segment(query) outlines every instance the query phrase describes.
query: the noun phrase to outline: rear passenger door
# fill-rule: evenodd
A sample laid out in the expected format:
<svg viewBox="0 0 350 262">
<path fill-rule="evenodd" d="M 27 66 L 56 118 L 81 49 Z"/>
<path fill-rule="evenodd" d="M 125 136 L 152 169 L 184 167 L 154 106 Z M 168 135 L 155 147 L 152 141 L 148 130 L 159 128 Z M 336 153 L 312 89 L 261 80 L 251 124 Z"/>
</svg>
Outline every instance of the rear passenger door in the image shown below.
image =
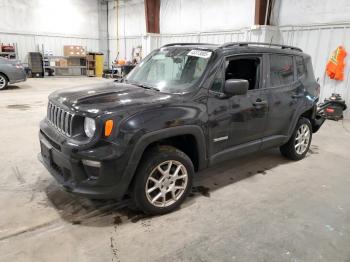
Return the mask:
<svg viewBox="0 0 350 262">
<path fill-rule="evenodd" d="M 296 79 L 296 71 L 294 58 L 292 55 L 284 54 L 270 54 L 268 61 L 268 75 L 267 86 L 269 106 L 269 111 L 265 135 L 263 142 L 263 148 L 280 145 L 287 137 L 296 112 L 297 107 L 301 100 L 302 95 L 301 94 L 300 85 Z"/>
</svg>

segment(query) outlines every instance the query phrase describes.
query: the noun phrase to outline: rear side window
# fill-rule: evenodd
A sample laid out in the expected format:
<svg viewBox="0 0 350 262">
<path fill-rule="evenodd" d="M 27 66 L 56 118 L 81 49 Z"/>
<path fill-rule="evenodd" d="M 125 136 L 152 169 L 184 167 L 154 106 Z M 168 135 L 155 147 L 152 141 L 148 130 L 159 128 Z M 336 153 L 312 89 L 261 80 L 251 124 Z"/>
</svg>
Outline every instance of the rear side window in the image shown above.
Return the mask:
<svg viewBox="0 0 350 262">
<path fill-rule="evenodd" d="M 305 72 L 304 83 L 307 84 L 314 84 L 316 81 L 314 74 L 311 58 L 310 57 L 305 59 L 304 60 L 305 68 Z"/>
<path fill-rule="evenodd" d="M 312 65 L 311 58 L 309 57 L 296 56 L 296 61 L 297 75 L 299 80 L 305 85 L 313 84 L 316 82 L 314 74 Z"/>
<path fill-rule="evenodd" d="M 291 84 L 294 80 L 293 60 L 293 56 L 275 54 L 271 54 L 270 57 L 270 81 L 271 87 L 275 87 L 280 86 Z"/>
</svg>

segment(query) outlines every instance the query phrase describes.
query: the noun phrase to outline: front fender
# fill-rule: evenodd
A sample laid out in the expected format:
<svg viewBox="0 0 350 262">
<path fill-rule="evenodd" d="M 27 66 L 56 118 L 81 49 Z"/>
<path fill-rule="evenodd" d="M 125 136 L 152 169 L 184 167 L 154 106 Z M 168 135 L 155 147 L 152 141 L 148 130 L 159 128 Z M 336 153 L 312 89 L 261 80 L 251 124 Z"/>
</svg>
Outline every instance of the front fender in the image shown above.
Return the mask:
<svg viewBox="0 0 350 262">
<path fill-rule="evenodd" d="M 130 164 L 138 164 L 141 158 L 143 153 L 147 146 L 157 141 L 168 138 L 181 135 L 193 135 L 195 138 L 197 143 L 197 147 L 199 163 L 199 169 L 205 168 L 206 164 L 206 142 L 204 134 L 202 128 L 198 126 L 192 125 L 188 125 L 184 126 L 180 126 L 168 128 L 163 129 L 147 133 L 140 138 L 136 144 L 131 154 L 130 159 Z"/>
<path fill-rule="evenodd" d="M 130 155 L 128 164 L 122 178 L 122 185 L 121 191 L 127 191 L 134 176 L 138 165 L 145 150 L 152 143 L 163 139 L 181 135 L 192 135 L 195 137 L 197 144 L 197 149 L 199 165 L 199 169 L 203 169 L 207 166 L 206 149 L 206 143 L 204 134 L 202 129 L 200 126 L 192 125 L 184 125 L 186 126 L 181 126 L 166 128 L 159 130 L 147 133 L 141 136 L 135 144 Z"/>
</svg>

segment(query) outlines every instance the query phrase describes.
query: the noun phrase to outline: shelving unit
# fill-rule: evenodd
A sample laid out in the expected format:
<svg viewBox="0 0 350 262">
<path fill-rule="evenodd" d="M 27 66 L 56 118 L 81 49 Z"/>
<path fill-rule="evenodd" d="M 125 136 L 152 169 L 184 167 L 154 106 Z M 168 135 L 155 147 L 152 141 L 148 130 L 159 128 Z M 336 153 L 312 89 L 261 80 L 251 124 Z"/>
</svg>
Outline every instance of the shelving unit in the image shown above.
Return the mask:
<svg viewBox="0 0 350 262">
<path fill-rule="evenodd" d="M 49 55 L 45 54 L 44 46 L 42 46 L 42 52 L 44 56 L 43 58 L 44 72 L 49 76 L 86 76 L 86 66 L 87 68 L 86 56 L 59 56 Z"/>
<path fill-rule="evenodd" d="M 45 55 L 43 65 L 44 63 L 44 71 L 48 73 L 49 76 L 81 76 L 86 75 L 86 57 L 81 57 L 59 56 L 46 56 Z"/>
<path fill-rule="evenodd" d="M 18 52 L 17 43 L 12 43 L 12 45 L 10 44 L 0 43 L 0 57 L 2 57 L 10 59 L 18 59 Z M 3 46 L 9 46 L 13 47 L 14 51 L 13 52 L 1 51 L 3 50 Z"/>
<path fill-rule="evenodd" d="M 101 77 L 103 73 L 103 53 L 89 52 L 87 54 L 86 66 L 86 70 L 87 76 L 91 76 L 89 77 L 96 76 Z"/>
<path fill-rule="evenodd" d="M 86 70 L 87 76 L 92 77 L 96 76 L 96 66 L 95 53 L 89 52 L 87 54 L 86 66 Z"/>
</svg>

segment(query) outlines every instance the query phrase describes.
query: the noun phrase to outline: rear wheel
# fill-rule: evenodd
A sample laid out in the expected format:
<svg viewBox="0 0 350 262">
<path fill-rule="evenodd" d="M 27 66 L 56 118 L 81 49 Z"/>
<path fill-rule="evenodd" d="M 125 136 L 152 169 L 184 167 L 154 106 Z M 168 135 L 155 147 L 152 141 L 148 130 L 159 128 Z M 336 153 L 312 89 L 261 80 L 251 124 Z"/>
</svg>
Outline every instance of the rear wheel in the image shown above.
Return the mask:
<svg viewBox="0 0 350 262">
<path fill-rule="evenodd" d="M 187 155 L 181 151 L 171 146 L 158 146 L 145 153 L 148 155 L 143 159 L 137 172 L 133 190 L 133 196 L 136 206 L 144 212 L 148 214 L 162 214 L 170 212 L 178 208 L 187 196 L 191 189 L 194 172 L 193 164 Z"/>
<path fill-rule="evenodd" d="M 288 158 L 294 160 L 299 160 L 304 158 L 308 151 L 311 143 L 312 137 L 312 128 L 311 124 L 309 120 L 305 118 L 300 118 L 293 133 L 293 134 L 289 140 L 286 144 L 280 147 L 281 154 Z"/>
<path fill-rule="evenodd" d="M 7 77 L 3 74 L 0 73 L 0 90 L 6 88 L 8 84 L 8 82 Z"/>
</svg>

